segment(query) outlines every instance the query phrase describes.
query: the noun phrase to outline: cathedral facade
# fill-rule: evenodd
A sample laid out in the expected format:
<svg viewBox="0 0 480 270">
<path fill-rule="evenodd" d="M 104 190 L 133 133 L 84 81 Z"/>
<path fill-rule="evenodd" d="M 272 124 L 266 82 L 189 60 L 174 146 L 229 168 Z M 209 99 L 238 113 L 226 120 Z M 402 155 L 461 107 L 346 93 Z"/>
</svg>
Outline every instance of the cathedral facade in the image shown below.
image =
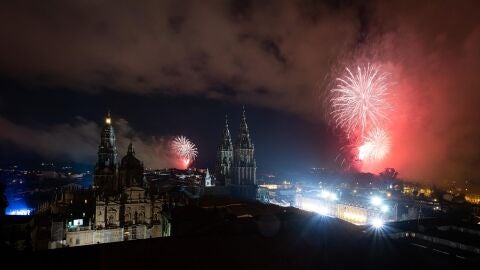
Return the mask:
<svg viewBox="0 0 480 270">
<path fill-rule="evenodd" d="M 95 167 L 94 178 L 94 188 L 96 192 L 95 227 L 98 230 L 112 228 L 127 228 L 130 226 L 143 226 L 147 229 L 160 226 L 161 222 L 162 198 L 148 192 L 146 186 L 144 175 L 144 167 L 142 162 L 135 157 L 135 152 L 132 143 L 130 143 L 126 154 L 122 159 L 120 163 L 117 163 L 117 153 L 115 141 L 115 135 L 111 117 L 107 115 L 101 135 L 101 140 L 98 151 L 98 159 Z M 155 231 L 162 229 L 158 228 Z"/>
<path fill-rule="evenodd" d="M 252 142 L 246 120 L 245 110 L 243 110 L 240 126 L 236 140 L 234 144 L 232 142 L 227 119 L 226 118 L 222 141 L 217 150 L 217 158 L 215 172 L 216 185 L 222 186 L 243 187 L 252 187 L 256 185 L 256 161 L 254 155 L 254 145 Z"/>
<path fill-rule="evenodd" d="M 162 214 L 165 203 L 164 196 L 150 190 L 145 180 L 143 163 L 135 155 L 135 151 L 131 142 L 125 156 L 118 163 L 115 133 L 110 113 L 105 118 L 104 125 L 101 132 L 97 161 L 94 169 L 93 190 L 92 198 L 94 202 L 91 216 L 87 216 L 85 211 L 82 216 L 68 217 L 64 241 L 60 235 L 51 242 L 51 248 L 66 246 L 70 247 L 148 238 L 170 236 L 170 224 Z M 71 205 L 75 209 L 80 209 L 81 204 L 74 203 L 77 192 L 68 197 L 64 194 L 56 205 Z"/>
</svg>

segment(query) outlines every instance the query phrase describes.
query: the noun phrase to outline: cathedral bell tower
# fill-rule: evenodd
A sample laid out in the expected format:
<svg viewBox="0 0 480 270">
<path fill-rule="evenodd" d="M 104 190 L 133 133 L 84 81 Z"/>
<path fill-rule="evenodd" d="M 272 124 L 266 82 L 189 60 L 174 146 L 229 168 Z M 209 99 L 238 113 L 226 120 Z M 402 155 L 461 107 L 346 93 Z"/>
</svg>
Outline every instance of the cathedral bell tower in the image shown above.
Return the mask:
<svg viewBox="0 0 480 270">
<path fill-rule="evenodd" d="M 216 181 L 215 185 L 223 186 L 224 185 L 228 185 L 231 183 L 233 160 L 233 147 L 232 143 L 228 123 L 228 119 L 225 115 L 225 124 L 222 141 L 218 148 L 217 153 L 217 158 L 215 172 L 215 177 Z"/>
<path fill-rule="evenodd" d="M 98 157 L 94 173 L 94 187 L 102 191 L 109 192 L 116 191 L 117 187 L 116 179 L 117 171 L 117 152 L 115 140 L 115 136 L 114 129 L 112 125 L 112 119 L 109 112 L 105 118 L 104 126 L 101 133 L 101 139 L 100 144 L 98 150 Z"/>
<path fill-rule="evenodd" d="M 243 109 L 241 121 L 237 139 L 234 147 L 233 168 L 232 173 L 233 171 L 232 185 L 256 185 L 256 162 L 254 156 L 254 146 L 251 140 L 250 135 L 246 121 L 245 110 Z"/>
</svg>

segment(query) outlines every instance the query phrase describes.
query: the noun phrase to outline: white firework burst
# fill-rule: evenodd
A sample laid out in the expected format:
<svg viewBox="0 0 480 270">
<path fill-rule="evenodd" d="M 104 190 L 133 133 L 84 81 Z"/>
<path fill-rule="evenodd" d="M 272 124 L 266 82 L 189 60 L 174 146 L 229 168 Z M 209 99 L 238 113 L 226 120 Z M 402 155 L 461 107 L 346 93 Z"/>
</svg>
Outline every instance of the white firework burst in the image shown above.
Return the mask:
<svg viewBox="0 0 480 270">
<path fill-rule="evenodd" d="M 182 159 L 186 166 L 188 166 L 197 157 L 198 153 L 198 151 L 195 145 L 188 139 L 184 136 L 176 136 L 171 142 L 171 150 L 175 155 L 181 159 Z"/>
<path fill-rule="evenodd" d="M 348 68 L 346 68 L 346 74 L 342 77 L 335 79 L 339 83 L 330 92 L 331 115 L 337 126 L 345 130 L 350 136 L 353 132 L 363 138 L 366 131 L 378 127 L 383 120 L 387 119 L 387 114 L 391 109 L 388 99 L 390 85 L 388 81 L 389 74 L 381 70 L 379 66 L 372 65 L 368 64 L 367 66 L 357 66 L 353 72 Z"/>
</svg>

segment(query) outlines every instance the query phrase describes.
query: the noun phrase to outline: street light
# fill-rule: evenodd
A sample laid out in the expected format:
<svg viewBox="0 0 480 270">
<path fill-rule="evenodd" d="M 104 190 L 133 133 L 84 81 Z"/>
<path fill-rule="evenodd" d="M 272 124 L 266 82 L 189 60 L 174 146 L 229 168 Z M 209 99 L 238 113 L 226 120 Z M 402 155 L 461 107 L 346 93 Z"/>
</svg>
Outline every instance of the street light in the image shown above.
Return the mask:
<svg viewBox="0 0 480 270">
<path fill-rule="evenodd" d="M 382 203 L 383 202 L 382 198 L 381 198 L 377 196 L 373 196 L 370 201 L 372 205 L 376 206 L 380 206 Z"/>
<path fill-rule="evenodd" d="M 377 229 L 381 229 L 384 225 L 384 223 L 382 219 L 378 218 L 374 218 L 371 223 L 373 227 L 373 228 Z"/>
</svg>

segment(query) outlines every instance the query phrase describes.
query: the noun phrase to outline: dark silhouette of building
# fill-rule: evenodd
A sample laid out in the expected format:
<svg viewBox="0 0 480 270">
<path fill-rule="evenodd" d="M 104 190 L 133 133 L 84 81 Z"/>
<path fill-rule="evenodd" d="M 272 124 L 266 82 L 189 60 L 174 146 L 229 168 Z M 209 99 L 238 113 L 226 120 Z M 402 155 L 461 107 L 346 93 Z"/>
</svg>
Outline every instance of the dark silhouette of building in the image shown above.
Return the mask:
<svg viewBox="0 0 480 270">
<path fill-rule="evenodd" d="M 233 166 L 233 172 L 232 185 L 256 185 L 256 162 L 254 156 L 254 145 L 251 140 L 250 135 L 246 121 L 245 110 L 243 110 L 242 117 L 238 134 L 236 142 L 234 147 Z"/>
<path fill-rule="evenodd" d="M 248 199 L 256 199 L 256 161 L 254 155 L 254 145 L 252 142 L 246 119 L 245 110 L 243 111 L 237 138 L 234 146 L 232 143 L 227 119 L 226 118 L 222 141 L 217 150 L 217 158 L 215 174 L 216 184 L 218 186 L 224 186 L 228 187 L 230 194 L 236 197 L 240 197 Z"/>
<path fill-rule="evenodd" d="M 422 247 L 425 243 L 419 242 L 414 245 L 407 241 L 389 239 L 389 230 L 381 231 L 367 229 L 333 218 L 318 215 L 293 208 L 287 208 L 255 202 L 209 197 L 204 197 L 194 204 L 176 208 L 172 214 L 172 237 L 120 242 L 74 248 L 43 251 L 28 253 L 7 254 L 9 260 L 14 261 L 17 268 L 54 268 L 63 267 L 79 269 L 155 269 L 159 267 L 181 269 L 268 269 L 465 269 L 475 269 L 479 261 L 477 257 L 463 258 L 438 252 L 437 247 Z"/>
<path fill-rule="evenodd" d="M 222 186 L 229 185 L 231 182 L 233 163 L 233 147 L 230 133 L 228 123 L 228 119 L 226 115 L 225 120 L 225 125 L 223 133 L 222 141 L 218 148 L 217 153 L 217 159 L 215 171 L 215 185 Z"/>
<path fill-rule="evenodd" d="M 131 142 L 128 147 L 127 155 L 124 157 L 122 159 L 119 170 L 119 183 L 121 187 L 142 187 L 144 183 L 144 175 L 143 177 L 144 168 L 143 163 L 135 157 L 135 151 Z"/>
</svg>

